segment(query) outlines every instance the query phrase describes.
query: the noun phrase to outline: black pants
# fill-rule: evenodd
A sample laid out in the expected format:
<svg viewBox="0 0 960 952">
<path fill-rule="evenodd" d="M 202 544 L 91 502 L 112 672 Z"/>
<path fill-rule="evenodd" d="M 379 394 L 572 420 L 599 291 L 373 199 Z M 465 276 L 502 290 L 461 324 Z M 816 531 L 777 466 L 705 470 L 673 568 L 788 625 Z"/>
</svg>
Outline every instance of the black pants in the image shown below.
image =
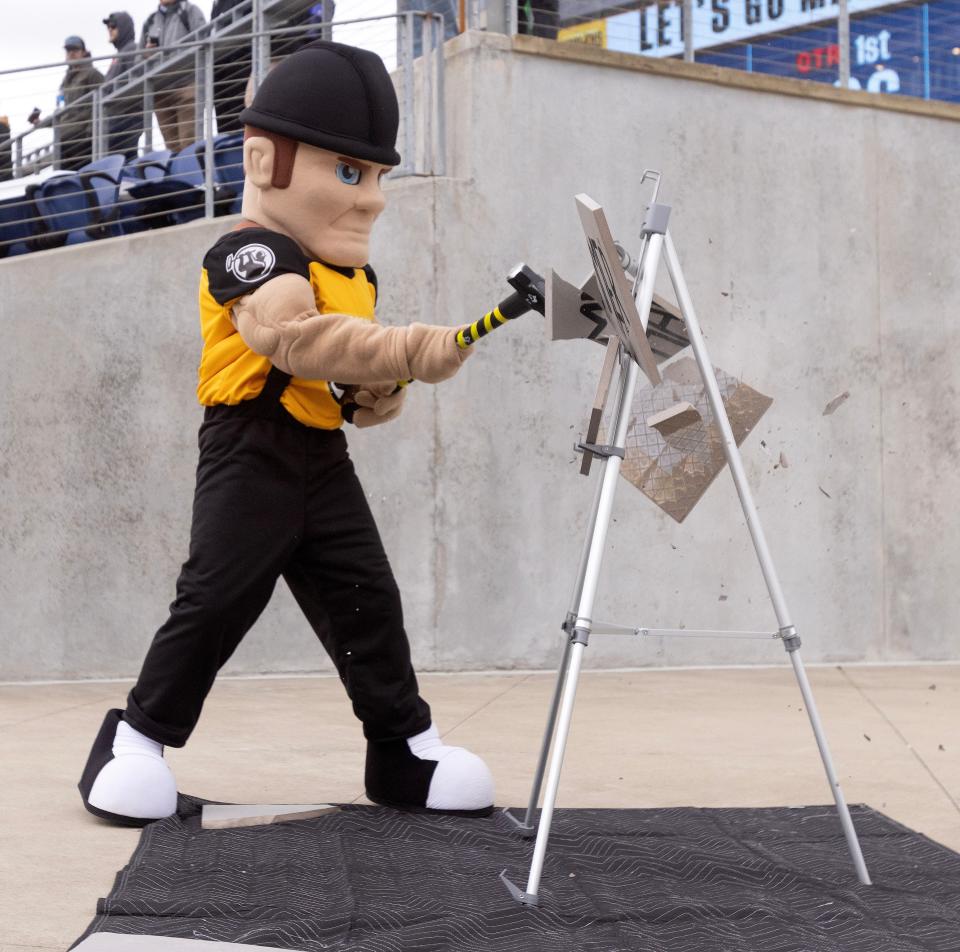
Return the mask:
<svg viewBox="0 0 960 952">
<path fill-rule="evenodd" d="M 154 637 L 137 683 L 128 697 L 125 719 L 148 737 L 169 746 L 183 746 L 197 723 L 205 699 L 218 672 L 264 609 L 281 574 L 336 667 L 368 739 L 378 741 L 410 737 L 430 726 L 430 709 L 420 698 L 403 623 L 399 593 L 366 498 L 350 461 L 343 433 L 306 427 L 294 420 L 277 401 L 286 381 L 275 371 L 261 397 L 234 407 L 209 407 L 199 435 L 200 448 L 189 556 L 181 571 L 170 616 Z"/>
<path fill-rule="evenodd" d="M 108 141 L 107 151 L 111 154 L 123 154 L 129 162 L 137 156 L 139 138 L 143 130 L 143 114 L 130 114 L 130 115 L 111 117 L 107 125 Z"/>
<path fill-rule="evenodd" d="M 240 113 L 244 108 L 244 99 L 252 67 L 251 53 L 249 47 L 232 50 L 216 59 L 214 67 L 214 97 L 218 134 L 243 132 L 243 125 L 239 120 Z"/>
<path fill-rule="evenodd" d="M 73 138 L 61 137 L 59 166 L 60 170 L 76 171 L 92 161 L 92 145 L 90 136 L 80 138 Z"/>
</svg>

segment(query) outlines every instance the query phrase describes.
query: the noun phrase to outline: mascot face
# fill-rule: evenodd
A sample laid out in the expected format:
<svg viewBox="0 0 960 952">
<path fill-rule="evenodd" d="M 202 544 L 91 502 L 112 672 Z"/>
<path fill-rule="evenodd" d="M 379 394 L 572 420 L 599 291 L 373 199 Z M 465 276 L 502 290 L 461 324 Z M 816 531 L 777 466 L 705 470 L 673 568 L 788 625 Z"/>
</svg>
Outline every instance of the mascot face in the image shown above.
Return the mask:
<svg viewBox="0 0 960 952">
<path fill-rule="evenodd" d="M 271 183 L 275 152 L 272 142 L 262 138 L 251 138 L 244 144 L 252 153 L 247 171 L 247 184 L 256 187 L 250 204 L 245 190 L 243 214 L 258 223 L 286 233 L 314 258 L 343 267 L 362 267 L 369 261 L 369 238 L 374 221 L 384 209 L 385 199 L 381 186 L 381 177 L 392 167 L 354 158 L 301 143 L 297 147 L 290 185 L 284 188 L 274 187 Z"/>
</svg>

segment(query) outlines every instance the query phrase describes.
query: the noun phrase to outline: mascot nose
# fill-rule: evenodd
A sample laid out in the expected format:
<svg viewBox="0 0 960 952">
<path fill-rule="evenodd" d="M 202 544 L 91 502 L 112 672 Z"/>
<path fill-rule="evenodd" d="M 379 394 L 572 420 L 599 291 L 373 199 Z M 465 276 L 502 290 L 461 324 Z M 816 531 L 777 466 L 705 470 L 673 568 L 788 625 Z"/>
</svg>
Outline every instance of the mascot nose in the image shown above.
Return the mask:
<svg viewBox="0 0 960 952">
<path fill-rule="evenodd" d="M 358 191 L 356 203 L 356 207 L 363 211 L 378 214 L 382 211 L 385 206 L 386 200 L 378 182 L 375 182 L 366 187 L 361 187 Z"/>
</svg>

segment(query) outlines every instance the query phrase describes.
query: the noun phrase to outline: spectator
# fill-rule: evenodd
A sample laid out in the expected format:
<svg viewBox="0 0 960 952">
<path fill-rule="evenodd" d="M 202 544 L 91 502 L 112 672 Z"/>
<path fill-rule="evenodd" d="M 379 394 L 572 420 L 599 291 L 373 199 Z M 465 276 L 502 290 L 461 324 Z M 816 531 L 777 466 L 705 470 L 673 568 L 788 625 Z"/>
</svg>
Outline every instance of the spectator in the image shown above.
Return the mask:
<svg viewBox="0 0 960 952">
<path fill-rule="evenodd" d="M 284 26 L 289 28 L 300 27 L 301 31 L 297 33 L 279 35 L 271 40 L 271 60 L 280 60 L 306 45 L 316 40 L 332 40 L 332 24 L 335 14 L 335 0 L 321 0 L 311 4 L 303 11 L 290 17 Z"/>
<path fill-rule="evenodd" d="M 335 13 L 335 0 L 321 0 L 310 5 L 303 11 L 290 17 L 284 25 L 286 28 L 301 27 L 300 31 L 296 33 L 278 35 L 270 40 L 270 69 L 292 53 L 317 40 L 332 40 L 332 23 Z M 246 85 L 244 105 L 249 106 L 252 102 L 255 91 L 252 72 Z"/>
<path fill-rule="evenodd" d="M 176 70 L 154 79 L 154 110 L 167 148 L 175 153 L 195 141 L 196 117 L 196 90 L 192 58 L 187 64 Z M 159 6 L 144 23 L 141 45 L 145 50 L 174 47 L 186 36 L 201 27 L 206 21 L 201 9 L 187 0 L 160 0 Z"/>
<path fill-rule="evenodd" d="M 105 103 L 108 139 L 107 152 L 115 154 L 124 154 L 129 161 L 136 156 L 138 142 L 143 126 L 142 94 L 138 91 L 125 96 L 121 95 Z M 112 13 L 102 21 L 107 27 L 109 39 L 117 52 L 105 76 L 104 93 L 111 93 L 115 88 L 119 77 L 129 70 L 134 63 L 137 46 L 134 22 L 129 13 L 121 11 Z"/>
<path fill-rule="evenodd" d="M 242 131 L 242 125 L 239 121 L 239 114 L 244 107 L 244 95 L 252 65 L 251 42 L 248 38 L 240 46 L 218 50 L 215 60 L 214 71 L 214 98 L 218 133 L 234 133 Z M 214 0 L 211 16 L 211 22 L 226 12 L 244 2 L 246 0 Z"/>
<path fill-rule="evenodd" d="M 518 4 L 518 33 L 532 35 L 556 40 L 559 25 L 558 8 L 558 0 L 521 0 Z"/>
<path fill-rule="evenodd" d="M 8 117 L 0 115 L 0 181 L 7 180 L 12 178 L 11 146 L 10 139 L 10 127 Z"/>
<path fill-rule="evenodd" d="M 88 95 L 103 83 L 103 76 L 92 64 L 84 42 L 79 36 L 73 35 L 66 38 L 64 45 L 68 67 L 61 84 L 58 99 L 59 110 L 54 117 L 54 126 L 56 137 L 59 142 L 59 164 L 62 169 L 77 170 L 92 160 L 92 98 Z M 40 121 L 35 109 L 30 118 L 34 126 Z"/>
</svg>

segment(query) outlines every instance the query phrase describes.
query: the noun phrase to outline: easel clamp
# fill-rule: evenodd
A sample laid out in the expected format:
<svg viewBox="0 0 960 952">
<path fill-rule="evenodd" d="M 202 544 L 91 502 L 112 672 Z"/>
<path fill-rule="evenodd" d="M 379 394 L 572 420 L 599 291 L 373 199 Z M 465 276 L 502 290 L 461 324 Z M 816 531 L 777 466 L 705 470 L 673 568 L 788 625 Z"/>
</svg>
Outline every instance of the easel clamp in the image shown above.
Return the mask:
<svg viewBox="0 0 960 952">
<path fill-rule="evenodd" d="M 797 651 L 801 646 L 801 640 L 794 625 L 790 625 L 784 627 L 779 630 L 778 635 L 782 639 L 786 651 L 791 652 Z"/>
<path fill-rule="evenodd" d="M 609 444 L 597 444 L 586 442 L 579 442 L 575 444 L 575 451 L 583 453 L 588 452 L 595 456 L 603 458 L 618 457 L 625 460 L 625 451 L 623 448 Z"/>
<path fill-rule="evenodd" d="M 666 235 L 671 211 L 671 206 L 658 203 L 654 203 L 648 206 L 645 219 L 640 232 L 641 237 L 654 234 Z"/>
</svg>

